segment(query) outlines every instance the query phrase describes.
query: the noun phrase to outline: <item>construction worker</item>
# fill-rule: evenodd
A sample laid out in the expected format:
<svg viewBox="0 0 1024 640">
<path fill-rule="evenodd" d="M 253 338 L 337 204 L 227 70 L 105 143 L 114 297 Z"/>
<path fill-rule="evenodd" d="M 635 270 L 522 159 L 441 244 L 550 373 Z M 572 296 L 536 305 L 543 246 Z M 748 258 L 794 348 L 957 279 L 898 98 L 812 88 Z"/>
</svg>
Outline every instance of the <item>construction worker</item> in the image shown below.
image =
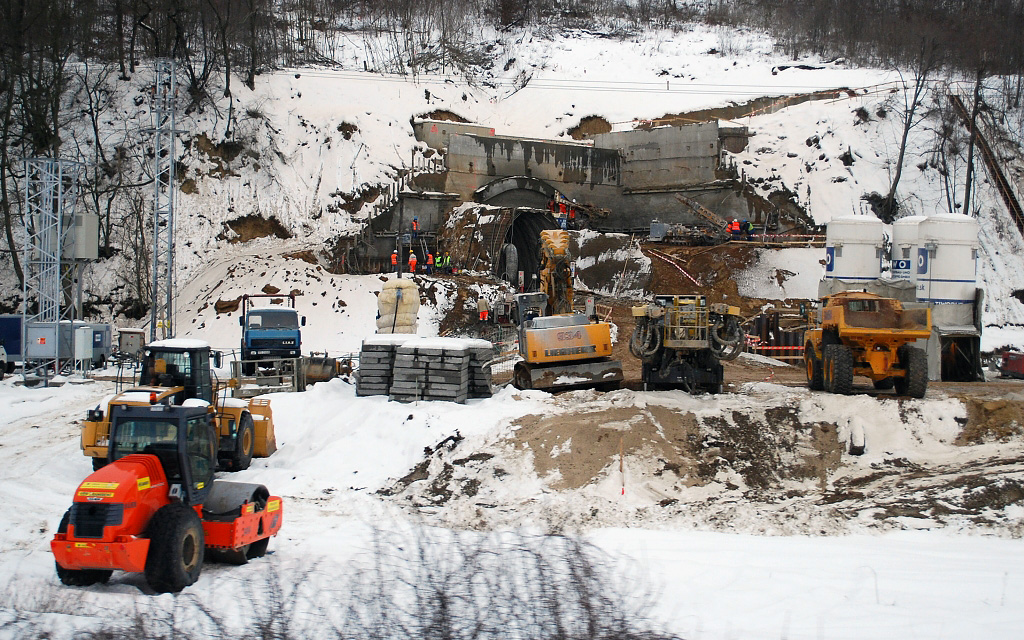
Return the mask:
<svg viewBox="0 0 1024 640">
<path fill-rule="evenodd" d="M 451 275 L 451 256 L 447 250 L 441 258 L 442 262 L 441 266 L 446 274 Z"/>
<path fill-rule="evenodd" d="M 417 258 L 413 250 L 410 250 L 409 254 L 408 263 L 410 275 L 416 273 Z"/>
<path fill-rule="evenodd" d="M 481 322 L 485 322 L 488 320 L 489 310 L 489 306 L 486 298 L 482 295 L 478 297 L 477 304 L 479 315 L 479 319 Z"/>
<path fill-rule="evenodd" d="M 434 257 L 432 253 L 428 251 L 426 261 L 426 273 L 431 276 L 433 272 L 434 262 Z"/>
<path fill-rule="evenodd" d="M 418 222 L 418 217 L 414 216 L 412 223 L 412 240 L 416 240 L 418 236 L 419 225 Z"/>
<path fill-rule="evenodd" d="M 734 218 L 727 227 L 727 230 L 730 234 L 734 240 L 738 240 L 741 232 L 739 220 Z"/>
<path fill-rule="evenodd" d="M 748 220 L 743 220 L 741 224 L 741 231 L 745 234 L 746 240 L 751 241 L 753 238 L 754 228 L 752 223 Z"/>
<path fill-rule="evenodd" d="M 391 258 L 391 262 L 394 273 L 399 273 L 398 255 L 397 249 L 392 252 Z"/>
</svg>

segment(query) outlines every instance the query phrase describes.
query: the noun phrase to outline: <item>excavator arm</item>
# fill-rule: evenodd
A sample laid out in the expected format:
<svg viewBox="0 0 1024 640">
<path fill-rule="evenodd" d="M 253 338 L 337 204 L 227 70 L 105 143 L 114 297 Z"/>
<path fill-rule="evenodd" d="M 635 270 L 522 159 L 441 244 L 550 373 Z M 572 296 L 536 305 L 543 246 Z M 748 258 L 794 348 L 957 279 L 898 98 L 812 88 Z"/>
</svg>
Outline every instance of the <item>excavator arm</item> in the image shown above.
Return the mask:
<svg viewBox="0 0 1024 640">
<path fill-rule="evenodd" d="M 549 315 L 572 313 L 574 293 L 573 289 L 571 260 L 568 252 L 569 234 L 562 230 L 547 230 L 540 233 L 542 256 L 540 275 L 540 288 L 548 297 L 548 303 Z"/>
</svg>

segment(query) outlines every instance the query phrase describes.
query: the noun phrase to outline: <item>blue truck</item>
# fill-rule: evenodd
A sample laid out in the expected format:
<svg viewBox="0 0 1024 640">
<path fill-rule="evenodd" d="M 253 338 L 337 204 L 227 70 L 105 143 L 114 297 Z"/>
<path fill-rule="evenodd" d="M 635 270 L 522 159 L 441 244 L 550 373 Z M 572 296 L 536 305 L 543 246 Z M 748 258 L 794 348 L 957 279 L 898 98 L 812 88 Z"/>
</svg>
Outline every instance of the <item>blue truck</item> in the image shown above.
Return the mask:
<svg viewBox="0 0 1024 640">
<path fill-rule="evenodd" d="M 295 294 L 285 296 L 273 294 L 251 294 L 242 296 L 242 314 L 239 319 L 239 323 L 242 327 L 241 360 L 248 363 L 261 360 L 297 359 L 301 357 L 301 333 L 300 326 L 305 326 L 305 316 L 300 317 L 295 309 Z M 253 307 L 252 298 L 270 298 L 280 300 L 289 299 L 290 306 Z M 245 367 L 251 371 L 255 367 L 251 364 Z"/>
</svg>

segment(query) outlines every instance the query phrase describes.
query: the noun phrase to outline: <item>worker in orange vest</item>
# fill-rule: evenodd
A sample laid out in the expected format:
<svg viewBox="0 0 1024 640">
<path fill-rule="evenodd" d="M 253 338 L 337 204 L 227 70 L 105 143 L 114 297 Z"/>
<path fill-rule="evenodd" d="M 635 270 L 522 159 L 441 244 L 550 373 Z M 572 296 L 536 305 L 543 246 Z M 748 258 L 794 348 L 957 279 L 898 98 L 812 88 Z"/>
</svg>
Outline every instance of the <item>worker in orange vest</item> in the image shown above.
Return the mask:
<svg viewBox="0 0 1024 640">
<path fill-rule="evenodd" d="M 410 250 L 408 261 L 409 270 L 410 274 L 415 274 L 417 262 L 417 258 L 414 252 Z"/>
<path fill-rule="evenodd" d="M 397 250 L 394 250 L 391 256 L 391 261 L 393 272 L 398 273 L 399 271 Z"/>
<path fill-rule="evenodd" d="M 416 240 L 418 236 L 419 225 L 418 221 L 418 217 L 414 216 L 411 227 L 412 229 L 412 236 L 413 240 Z"/>
<path fill-rule="evenodd" d="M 432 253 L 428 251 L 426 261 L 426 273 L 431 276 L 433 272 L 434 262 L 434 257 Z"/>
<path fill-rule="evenodd" d="M 729 224 L 727 228 L 728 231 L 734 239 L 739 239 L 741 231 L 740 224 L 739 220 L 734 218 Z"/>
</svg>

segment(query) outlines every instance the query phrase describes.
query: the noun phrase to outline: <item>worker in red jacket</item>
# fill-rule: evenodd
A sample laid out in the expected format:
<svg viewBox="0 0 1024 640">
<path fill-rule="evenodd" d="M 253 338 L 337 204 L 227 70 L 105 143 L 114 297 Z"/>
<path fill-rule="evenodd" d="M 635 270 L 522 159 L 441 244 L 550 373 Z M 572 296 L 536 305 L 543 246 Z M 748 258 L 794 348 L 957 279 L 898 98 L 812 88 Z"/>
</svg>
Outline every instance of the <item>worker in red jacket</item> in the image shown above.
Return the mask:
<svg viewBox="0 0 1024 640">
<path fill-rule="evenodd" d="M 434 257 L 432 253 L 428 251 L 426 261 L 426 273 L 431 276 L 433 272 L 434 262 Z"/>
<path fill-rule="evenodd" d="M 409 270 L 410 274 L 415 274 L 417 262 L 417 258 L 414 252 L 410 250 L 408 261 Z"/>
<path fill-rule="evenodd" d="M 399 272 L 398 259 L 397 249 L 393 251 L 391 257 L 391 261 L 393 272 L 397 273 Z"/>
</svg>

